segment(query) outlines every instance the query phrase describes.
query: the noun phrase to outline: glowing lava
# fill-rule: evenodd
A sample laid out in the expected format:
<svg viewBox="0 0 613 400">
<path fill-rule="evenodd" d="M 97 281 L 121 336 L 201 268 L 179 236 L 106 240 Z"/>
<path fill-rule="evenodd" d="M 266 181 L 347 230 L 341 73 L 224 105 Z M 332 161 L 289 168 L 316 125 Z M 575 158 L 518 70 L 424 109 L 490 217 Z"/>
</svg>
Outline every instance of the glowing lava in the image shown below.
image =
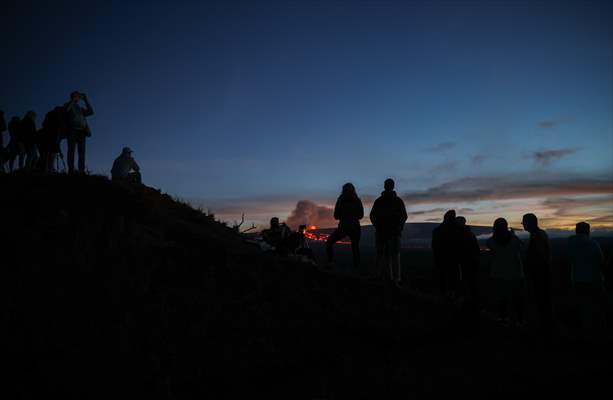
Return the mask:
<svg viewBox="0 0 613 400">
<path fill-rule="evenodd" d="M 313 225 L 309 225 L 304 231 L 304 235 L 307 239 L 320 242 L 326 242 L 331 235 L 327 233 L 320 232 L 316 232 L 314 231 L 318 228 L 317 227 Z M 347 241 L 342 241 L 342 240 L 335 243 L 344 244 L 351 244 L 351 242 Z"/>
</svg>

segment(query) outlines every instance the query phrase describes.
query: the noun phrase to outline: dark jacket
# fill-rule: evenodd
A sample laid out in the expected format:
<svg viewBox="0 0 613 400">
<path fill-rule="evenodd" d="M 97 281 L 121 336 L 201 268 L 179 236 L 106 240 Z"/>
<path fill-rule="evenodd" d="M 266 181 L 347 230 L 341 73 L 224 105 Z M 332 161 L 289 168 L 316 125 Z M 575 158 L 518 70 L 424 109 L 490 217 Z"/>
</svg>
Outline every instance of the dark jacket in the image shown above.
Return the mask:
<svg viewBox="0 0 613 400">
<path fill-rule="evenodd" d="M 22 142 L 27 146 L 31 146 L 36 144 L 37 135 L 37 131 L 35 123 L 32 119 L 26 117 L 21 120 L 20 127 L 20 133 L 22 138 Z"/>
<path fill-rule="evenodd" d="M 550 246 L 548 236 L 545 231 L 538 229 L 535 232 L 531 232 L 526 255 L 526 275 L 536 281 L 548 281 L 550 278 L 550 267 L 551 259 Z"/>
<path fill-rule="evenodd" d="M 21 126 L 20 121 L 18 118 L 14 118 L 9 122 L 8 129 L 10 138 L 10 142 L 14 144 L 18 143 L 22 143 Z"/>
<path fill-rule="evenodd" d="M 393 237 L 400 236 L 408 217 L 403 200 L 397 196 L 396 191 L 384 191 L 378 199 L 376 199 L 370 213 L 370 219 L 376 230 L 377 235 L 382 235 L 385 237 Z"/>
<path fill-rule="evenodd" d="M 354 194 L 341 194 L 337 200 L 334 211 L 334 216 L 335 220 L 339 220 L 339 227 L 343 227 L 352 228 L 359 227 L 359 220 L 364 217 L 364 212 L 363 205 L 359 197 Z"/>
<path fill-rule="evenodd" d="M 476 267 L 479 265 L 480 253 L 480 249 L 478 241 L 475 235 L 468 226 L 459 226 L 459 258 L 460 264 L 464 267 Z"/>
<path fill-rule="evenodd" d="M 433 254 L 437 267 L 452 266 L 457 265 L 460 261 L 460 245 L 462 241 L 462 233 L 454 220 L 451 220 L 443 222 L 432 231 L 432 248 Z"/>
</svg>

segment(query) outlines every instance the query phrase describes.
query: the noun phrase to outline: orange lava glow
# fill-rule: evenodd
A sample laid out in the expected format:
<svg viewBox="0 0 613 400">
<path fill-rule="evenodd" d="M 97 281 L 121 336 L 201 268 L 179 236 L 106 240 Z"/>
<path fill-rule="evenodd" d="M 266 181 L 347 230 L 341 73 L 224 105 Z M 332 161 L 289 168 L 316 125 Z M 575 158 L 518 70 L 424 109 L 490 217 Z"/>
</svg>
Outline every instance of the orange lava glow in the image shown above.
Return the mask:
<svg viewBox="0 0 613 400">
<path fill-rule="evenodd" d="M 319 232 L 314 232 L 318 229 L 315 225 L 309 225 L 304 232 L 304 235 L 307 239 L 320 242 L 326 242 L 330 236 L 330 234 Z M 342 240 L 335 243 L 344 244 L 351 244 L 351 242 L 347 241 L 342 241 Z"/>
</svg>

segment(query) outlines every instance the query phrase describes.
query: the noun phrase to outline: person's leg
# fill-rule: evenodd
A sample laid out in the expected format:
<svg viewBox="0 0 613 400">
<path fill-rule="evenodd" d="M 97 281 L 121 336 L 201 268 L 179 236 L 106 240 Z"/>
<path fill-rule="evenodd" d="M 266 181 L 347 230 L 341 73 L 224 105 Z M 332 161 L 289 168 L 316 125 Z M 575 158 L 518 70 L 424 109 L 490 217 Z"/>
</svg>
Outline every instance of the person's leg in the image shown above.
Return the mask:
<svg viewBox="0 0 613 400">
<path fill-rule="evenodd" d="M 25 150 L 26 152 L 25 146 L 23 143 L 19 143 L 18 148 L 18 161 L 19 169 L 23 169 L 25 166 L 25 157 L 26 155 Z"/>
<path fill-rule="evenodd" d="M 400 237 L 394 237 L 389 240 L 388 249 L 389 247 L 390 265 L 391 270 L 390 276 L 393 282 L 399 283 L 402 279 L 400 267 Z"/>
<path fill-rule="evenodd" d="M 360 244 L 361 232 L 359 228 L 349 233 L 350 241 L 351 239 L 351 244 L 353 259 L 353 263 L 354 269 L 358 269 L 360 265 L 360 247 L 359 249 Z"/>
<path fill-rule="evenodd" d="M 86 145 L 86 136 L 82 135 L 78 138 L 77 142 L 78 152 L 79 161 L 78 159 L 78 166 L 80 174 L 85 172 L 85 167 Z"/>
<path fill-rule="evenodd" d="M 376 272 L 375 272 L 377 279 L 381 279 L 384 280 L 386 276 L 386 242 L 385 238 L 380 235 L 376 235 L 376 267 L 375 265 Z"/>
<path fill-rule="evenodd" d="M 67 139 L 67 156 L 68 172 L 72 174 L 73 172 L 74 174 L 74 161 L 76 145 L 76 142 L 74 133 L 70 133 Z"/>
<path fill-rule="evenodd" d="M 326 243 L 326 250 L 328 261 L 330 264 L 333 260 L 333 247 L 336 242 L 340 240 L 344 237 L 346 236 L 344 232 L 337 228 L 327 240 Z"/>
</svg>

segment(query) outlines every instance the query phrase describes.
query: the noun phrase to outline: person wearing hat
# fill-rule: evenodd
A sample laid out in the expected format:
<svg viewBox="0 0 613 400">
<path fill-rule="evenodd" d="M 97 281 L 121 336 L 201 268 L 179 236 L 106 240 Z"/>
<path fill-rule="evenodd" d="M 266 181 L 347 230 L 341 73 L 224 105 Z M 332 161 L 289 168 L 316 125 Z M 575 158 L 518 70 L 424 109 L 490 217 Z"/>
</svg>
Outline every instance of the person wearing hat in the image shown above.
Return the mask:
<svg viewBox="0 0 613 400">
<path fill-rule="evenodd" d="M 78 153 L 78 168 L 80 173 L 85 173 L 85 167 L 86 138 L 92 135 L 86 118 L 94 114 L 93 109 L 86 95 L 77 91 L 73 91 L 70 96 L 70 101 L 64 105 L 67 116 L 67 127 L 68 131 L 67 138 L 67 158 L 69 173 L 74 173 L 74 154 L 76 149 Z M 82 100 L 85 107 L 80 106 Z"/>
<path fill-rule="evenodd" d="M 132 150 L 128 147 L 124 147 L 121 154 L 115 159 L 111 171 L 112 181 L 123 181 L 140 184 L 142 180 L 140 172 L 140 168 L 132 156 Z"/>
</svg>

